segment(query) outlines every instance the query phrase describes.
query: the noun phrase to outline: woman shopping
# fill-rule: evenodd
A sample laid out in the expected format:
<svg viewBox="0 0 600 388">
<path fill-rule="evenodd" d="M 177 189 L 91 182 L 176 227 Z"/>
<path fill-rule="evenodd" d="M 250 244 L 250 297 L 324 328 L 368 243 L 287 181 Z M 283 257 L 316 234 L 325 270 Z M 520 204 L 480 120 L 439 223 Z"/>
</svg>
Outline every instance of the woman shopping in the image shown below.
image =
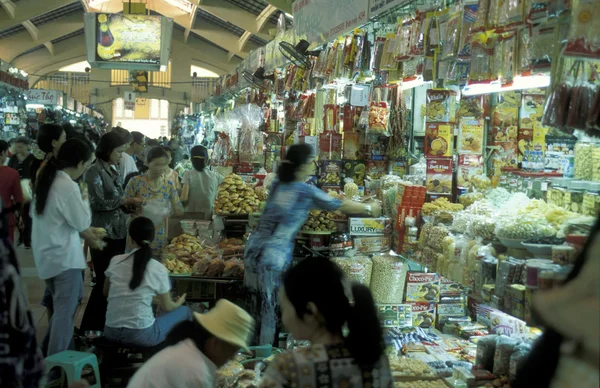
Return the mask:
<svg viewBox="0 0 600 388">
<path fill-rule="evenodd" d="M 142 214 L 153 221 L 157 231 L 155 240 L 152 244 L 152 249 L 156 252 L 164 247 L 168 244 L 167 233 L 167 219 L 170 214 L 178 215 L 183 214 L 183 209 L 174 182 L 165 178 L 164 174 L 168 166 L 168 157 L 166 152 L 160 147 L 154 147 L 148 152 L 147 159 L 148 171 L 142 175 L 133 177 L 128 183 L 125 191 L 126 199 L 139 197 L 143 198 L 143 207 Z"/>
<path fill-rule="evenodd" d="M 313 148 L 306 144 L 298 144 L 290 147 L 277 172 L 277 178 L 273 185 L 264 210 L 255 229 L 247 241 L 245 252 L 245 270 L 244 283 L 250 292 L 250 312 L 257 321 L 258 337 L 258 344 L 274 344 L 277 325 L 276 317 L 277 295 L 281 274 L 291 263 L 294 237 L 306 220 L 310 210 L 319 209 L 330 211 L 338 210 L 346 214 L 361 214 L 379 216 L 382 210 L 378 204 L 364 204 L 346 200 L 342 201 L 328 195 L 319 189 L 304 183 L 311 173 L 313 161 Z"/>
<path fill-rule="evenodd" d="M 192 311 L 184 305 L 185 295 L 179 297 L 176 301 L 172 300 L 170 295 L 171 285 L 167 269 L 158 261 L 154 259 L 150 245 L 154 239 L 155 233 L 154 223 L 149 219 L 144 217 L 138 217 L 132 221 L 129 227 L 129 235 L 135 248 L 132 253 L 115 256 L 111 261 L 105 273 L 106 279 L 103 285 L 104 293 L 108 298 L 108 305 L 104 335 L 109 339 L 129 346 L 144 347 L 151 347 L 162 343 L 171 329 L 181 322 L 192 319 Z M 167 312 L 155 319 L 152 308 L 152 302 L 155 295 L 163 310 Z"/>
<path fill-rule="evenodd" d="M 307 258 L 284 274 L 279 296 L 283 324 L 297 340 L 305 340 L 311 343 L 310 347 L 278 355 L 263 376 L 260 387 L 337 387 L 358 388 L 369 387 L 374 388 L 393 387 L 393 380 L 388 361 L 384 354 L 384 344 L 383 333 L 373 298 L 368 288 L 358 283 L 351 283 L 336 264 L 326 259 L 316 258 Z M 348 334 L 344 337 L 343 328 L 347 324 Z"/>
<path fill-rule="evenodd" d="M 104 241 L 106 245 L 103 250 L 91 249 L 91 257 L 96 275 L 96 284 L 92 290 L 81 325 L 81 330 L 103 330 L 106 311 L 106 299 L 103 294 L 104 274 L 112 257 L 124 253 L 126 246 L 127 228 L 126 224 L 128 216 L 125 210 L 140 207 L 143 199 L 136 197 L 125 199 L 119 164 L 123 152 L 129 145 L 130 139 L 115 130 L 102 136 L 96 149 L 96 160 L 85 174 L 85 178 L 89 191 L 89 197 L 92 214 L 92 226 L 106 229 L 107 237 Z"/>
<path fill-rule="evenodd" d="M 64 143 L 55 158 L 51 159 L 41 171 L 35 189 L 31 208 L 32 226 L 32 245 L 35 262 L 40 277 L 45 280 L 54 308 L 47 332 L 42 344 L 42 350 L 46 350 L 48 356 L 68 349 L 73 336 L 75 311 L 79 301 L 83 296 L 83 283 L 82 270 L 87 268 L 79 233 L 86 231 L 91 226 L 91 213 L 86 191 L 82 191 L 75 181 L 81 176 L 91 163 L 92 151 L 88 144 L 81 140 L 73 139 Z"/>
<path fill-rule="evenodd" d="M 186 212 L 200 213 L 204 213 L 204 220 L 212 220 L 213 205 L 217 192 L 218 186 L 222 183 L 224 178 L 219 174 L 209 169 L 208 164 L 208 152 L 204 146 L 194 146 L 191 151 L 191 159 L 194 170 L 184 172 L 183 179 L 183 186 L 181 198 L 186 208 Z"/>
</svg>

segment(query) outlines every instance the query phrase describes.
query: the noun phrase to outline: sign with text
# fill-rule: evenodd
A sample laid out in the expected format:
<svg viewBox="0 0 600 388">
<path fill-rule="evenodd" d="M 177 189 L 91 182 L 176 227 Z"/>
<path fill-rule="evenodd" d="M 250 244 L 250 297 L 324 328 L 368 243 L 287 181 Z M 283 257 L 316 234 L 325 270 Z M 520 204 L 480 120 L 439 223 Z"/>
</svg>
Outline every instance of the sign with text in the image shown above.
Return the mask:
<svg viewBox="0 0 600 388">
<path fill-rule="evenodd" d="M 136 99 L 136 93 L 130 92 L 125 92 L 124 99 L 124 109 L 127 110 L 135 111 Z"/>
<path fill-rule="evenodd" d="M 295 29 L 298 36 L 305 36 L 310 43 L 324 43 L 333 39 L 349 31 L 366 23 L 369 3 L 367 0 L 298 0 L 293 3 L 294 23 Z"/>
<path fill-rule="evenodd" d="M 29 104 L 55 105 L 57 104 L 59 97 L 59 93 L 62 94 L 62 92 L 57 91 L 53 90 L 35 89 L 31 89 L 26 92 L 27 102 Z"/>
<path fill-rule="evenodd" d="M 381 14 L 397 6 L 407 4 L 411 2 L 406 0 L 369 0 L 369 17 L 373 17 Z"/>
</svg>

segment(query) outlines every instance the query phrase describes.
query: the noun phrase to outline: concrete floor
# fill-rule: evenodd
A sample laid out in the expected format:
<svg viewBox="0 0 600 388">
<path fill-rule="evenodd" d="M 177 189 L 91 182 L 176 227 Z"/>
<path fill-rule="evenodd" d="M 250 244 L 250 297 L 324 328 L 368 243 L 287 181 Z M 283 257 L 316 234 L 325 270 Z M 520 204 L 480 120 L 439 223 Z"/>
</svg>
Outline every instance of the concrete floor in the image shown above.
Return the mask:
<svg viewBox="0 0 600 388">
<path fill-rule="evenodd" d="M 37 331 L 38 344 L 40 343 L 46 332 L 48 325 L 48 319 L 46 309 L 40 304 L 45 290 L 45 282 L 39 278 L 31 250 L 26 250 L 21 246 L 16 247 L 17 258 L 19 263 L 29 307 L 32 313 L 33 318 Z M 80 305 L 77 310 L 75 318 L 75 326 L 79 327 L 91 289 L 90 284 L 90 271 L 86 269 L 86 279 L 84 283 L 84 297 Z"/>
</svg>

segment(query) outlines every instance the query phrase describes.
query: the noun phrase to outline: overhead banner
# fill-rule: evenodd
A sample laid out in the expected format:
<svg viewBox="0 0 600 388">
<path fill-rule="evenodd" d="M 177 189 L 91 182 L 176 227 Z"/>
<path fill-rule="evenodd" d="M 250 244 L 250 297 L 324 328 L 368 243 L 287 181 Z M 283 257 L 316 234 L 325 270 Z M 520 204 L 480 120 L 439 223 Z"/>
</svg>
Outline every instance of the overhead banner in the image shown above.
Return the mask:
<svg viewBox="0 0 600 388">
<path fill-rule="evenodd" d="M 124 110 L 128 110 L 135 111 L 136 101 L 136 93 L 130 92 L 125 92 L 124 97 Z"/>
<path fill-rule="evenodd" d="M 59 93 L 62 95 L 62 92 L 53 90 L 33 89 L 29 89 L 25 94 L 27 98 L 27 103 L 30 104 L 54 105 L 58 105 Z"/>
<path fill-rule="evenodd" d="M 391 9 L 402 5 L 406 5 L 412 2 L 411 0 L 369 0 L 369 15 L 368 13 L 369 18 L 379 15 Z"/>
<path fill-rule="evenodd" d="M 310 43 L 316 43 L 320 44 L 331 40 L 349 31 L 366 23 L 367 19 L 369 0 L 298 0 L 293 3 L 294 23 L 296 34 L 299 36 L 305 36 Z"/>
</svg>

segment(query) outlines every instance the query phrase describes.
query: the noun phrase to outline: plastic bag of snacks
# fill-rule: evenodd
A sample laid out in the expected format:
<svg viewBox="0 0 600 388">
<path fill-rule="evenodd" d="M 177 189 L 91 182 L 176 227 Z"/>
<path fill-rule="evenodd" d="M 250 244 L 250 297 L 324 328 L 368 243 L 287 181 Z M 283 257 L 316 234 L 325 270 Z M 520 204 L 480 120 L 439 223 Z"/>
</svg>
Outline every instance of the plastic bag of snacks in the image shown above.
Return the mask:
<svg viewBox="0 0 600 388">
<path fill-rule="evenodd" d="M 483 238 L 484 239 L 493 239 L 495 236 L 496 223 L 496 219 L 492 217 L 481 215 L 472 215 L 470 221 L 468 225 L 468 233 L 470 236 Z"/>
<path fill-rule="evenodd" d="M 398 303 L 402 303 L 407 269 L 407 265 L 397 257 L 385 254 L 372 256 L 373 266 L 370 286 L 375 302 L 381 304 Z"/>
<path fill-rule="evenodd" d="M 556 231 L 552 225 L 542 216 L 536 216 L 530 214 L 526 216 L 520 215 L 515 215 L 504 217 L 499 219 L 496 228 L 496 237 L 507 239 L 523 240 L 535 238 L 555 236 Z"/>
<path fill-rule="evenodd" d="M 477 342 L 476 365 L 477 366 L 489 371 L 493 370 L 495 351 L 499 336 L 495 335 L 487 335 L 489 336 L 480 337 Z"/>
<path fill-rule="evenodd" d="M 371 281 L 373 263 L 369 257 L 365 256 L 357 256 L 352 258 L 344 257 L 335 257 L 331 260 L 338 265 L 346 275 L 349 280 L 356 281 L 364 285 L 369 286 Z"/>
</svg>

